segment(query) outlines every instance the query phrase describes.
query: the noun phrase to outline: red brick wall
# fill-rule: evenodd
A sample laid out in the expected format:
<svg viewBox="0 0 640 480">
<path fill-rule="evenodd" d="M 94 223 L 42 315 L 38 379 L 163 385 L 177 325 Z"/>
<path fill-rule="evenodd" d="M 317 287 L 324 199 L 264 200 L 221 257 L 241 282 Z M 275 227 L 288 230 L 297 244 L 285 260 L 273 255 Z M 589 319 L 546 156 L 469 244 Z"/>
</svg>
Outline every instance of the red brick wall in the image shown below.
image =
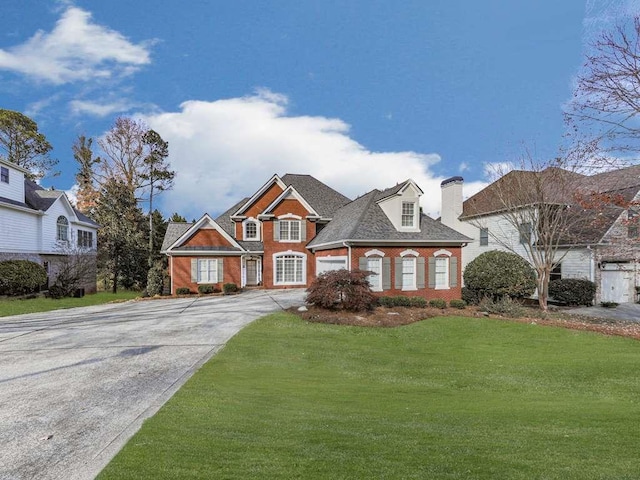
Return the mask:
<svg viewBox="0 0 640 480">
<path fill-rule="evenodd" d="M 227 257 L 177 257 L 170 257 L 170 273 L 172 280 L 172 294 L 176 294 L 176 289 L 182 287 L 188 287 L 193 293 L 197 293 L 198 284 L 191 281 L 191 258 L 223 258 L 223 265 L 224 281 L 221 283 L 213 284 L 222 289 L 222 283 L 235 283 L 239 288 L 241 285 L 241 260 L 239 256 Z"/>
<path fill-rule="evenodd" d="M 254 203 L 242 214 L 248 218 L 252 217 L 255 218 L 265 210 L 284 190 L 275 183 L 254 201 Z M 235 226 L 236 238 L 238 241 L 243 239 L 242 222 L 236 222 Z"/>
<path fill-rule="evenodd" d="M 315 235 L 315 224 L 304 219 L 309 213 L 301 203 L 293 199 L 285 199 L 275 208 L 273 213 L 277 217 L 281 215 L 292 214 L 302 217 L 303 224 L 306 231 L 306 241 L 302 242 L 278 242 L 273 240 L 273 235 L 274 221 L 264 221 L 263 226 L 264 237 L 263 240 L 264 246 L 263 269 L 263 283 L 266 288 L 302 288 L 308 286 L 315 277 L 315 259 L 311 253 L 305 246 Z M 307 255 L 306 275 L 307 281 L 306 285 L 284 286 L 278 286 L 274 285 L 274 275 L 273 254 L 290 251 L 303 253 Z"/>
<path fill-rule="evenodd" d="M 186 246 L 230 246 L 230 242 L 226 239 L 225 239 L 221 233 L 214 229 L 200 229 L 191 237 L 183 244 Z"/>
<path fill-rule="evenodd" d="M 357 269 L 359 265 L 359 258 L 364 257 L 366 252 L 370 250 L 376 249 L 385 253 L 385 257 L 391 257 L 391 289 L 380 292 L 374 292 L 380 296 L 421 296 L 427 299 L 441 298 L 446 300 L 457 299 L 461 298 L 461 247 L 405 247 L 352 247 L 351 260 L 352 269 Z M 413 291 L 406 291 L 395 289 L 395 263 L 394 258 L 400 257 L 400 253 L 408 249 L 414 250 L 426 259 L 433 257 L 434 252 L 443 249 L 452 253 L 452 257 L 458 257 L 457 287 L 452 287 L 449 289 L 436 290 L 428 287 L 428 265 L 425 272 L 425 289 L 421 289 Z M 345 252 L 345 249 L 335 249 L 337 250 L 324 251 L 335 255 L 341 254 L 337 252 Z"/>
</svg>

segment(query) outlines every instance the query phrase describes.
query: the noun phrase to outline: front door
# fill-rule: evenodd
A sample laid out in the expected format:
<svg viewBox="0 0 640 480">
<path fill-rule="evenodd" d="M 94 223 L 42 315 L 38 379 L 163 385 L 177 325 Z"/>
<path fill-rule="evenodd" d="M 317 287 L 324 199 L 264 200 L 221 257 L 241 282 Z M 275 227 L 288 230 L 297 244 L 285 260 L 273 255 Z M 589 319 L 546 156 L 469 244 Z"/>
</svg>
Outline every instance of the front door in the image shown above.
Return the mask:
<svg viewBox="0 0 640 480">
<path fill-rule="evenodd" d="M 249 286 L 254 286 L 258 284 L 257 277 L 257 260 L 253 259 L 247 259 L 246 262 L 246 284 Z"/>
</svg>

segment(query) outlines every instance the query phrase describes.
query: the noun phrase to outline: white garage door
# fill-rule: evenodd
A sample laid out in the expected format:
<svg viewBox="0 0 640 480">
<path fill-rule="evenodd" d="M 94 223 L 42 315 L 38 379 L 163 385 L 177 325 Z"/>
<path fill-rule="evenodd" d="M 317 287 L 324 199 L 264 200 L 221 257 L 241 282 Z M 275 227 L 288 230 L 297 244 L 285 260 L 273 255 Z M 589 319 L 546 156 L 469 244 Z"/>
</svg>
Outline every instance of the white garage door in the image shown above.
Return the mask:
<svg viewBox="0 0 640 480">
<path fill-rule="evenodd" d="M 633 294 L 634 289 L 633 272 L 629 271 L 623 271 L 603 270 L 601 283 L 602 287 L 602 301 L 607 302 L 625 303 L 634 301 Z"/>
<path fill-rule="evenodd" d="M 347 269 L 347 257 L 316 257 L 316 276 L 329 271 L 343 269 Z"/>
</svg>

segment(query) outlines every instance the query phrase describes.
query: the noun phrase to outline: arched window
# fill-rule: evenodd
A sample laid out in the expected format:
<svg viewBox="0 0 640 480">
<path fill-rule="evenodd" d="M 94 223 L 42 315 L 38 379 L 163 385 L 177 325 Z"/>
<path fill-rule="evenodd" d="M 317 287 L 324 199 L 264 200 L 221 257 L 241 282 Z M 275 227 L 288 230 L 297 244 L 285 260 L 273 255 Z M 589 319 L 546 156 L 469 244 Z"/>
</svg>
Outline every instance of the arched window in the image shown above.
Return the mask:
<svg viewBox="0 0 640 480">
<path fill-rule="evenodd" d="M 59 216 L 57 220 L 57 241 L 68 241 L 69 237 L 69 222 L 65 216 Z"/>
<path fill-rule="evenodd" d="M 243 239 L 249 241 L 251 240 L 258 241 L 260 240 L 259 225 L 257 221 L 252 219 L 246 219 L 243 225 L 244 227 L 244 232 Z"/>
</svg>

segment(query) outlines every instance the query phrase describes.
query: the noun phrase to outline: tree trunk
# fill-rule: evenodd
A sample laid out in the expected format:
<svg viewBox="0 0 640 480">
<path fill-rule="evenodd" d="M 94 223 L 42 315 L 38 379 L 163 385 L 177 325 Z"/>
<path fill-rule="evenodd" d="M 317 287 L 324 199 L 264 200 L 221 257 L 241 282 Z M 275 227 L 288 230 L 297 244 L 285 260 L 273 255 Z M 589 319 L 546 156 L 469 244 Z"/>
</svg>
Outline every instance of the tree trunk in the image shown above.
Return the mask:
<svg viewBox="0 0 640 480">
<path fill-rule="evenodd" d="M 548 296 L 549 274 L 550 272 L 545 269 L 542 269 L 537 272 L 537 280 L 538 300 L 540 309 L 545 313 L 548 309 Z"/>
<path fill-rule="evenodd" d="M 117 293 L 117 285 L 119 270 L 117 266 L 117 261 L 115 265 L 114 264 L 113 274 L 113 278 L 112 293 L 115 294 Z"/>
</svg>

